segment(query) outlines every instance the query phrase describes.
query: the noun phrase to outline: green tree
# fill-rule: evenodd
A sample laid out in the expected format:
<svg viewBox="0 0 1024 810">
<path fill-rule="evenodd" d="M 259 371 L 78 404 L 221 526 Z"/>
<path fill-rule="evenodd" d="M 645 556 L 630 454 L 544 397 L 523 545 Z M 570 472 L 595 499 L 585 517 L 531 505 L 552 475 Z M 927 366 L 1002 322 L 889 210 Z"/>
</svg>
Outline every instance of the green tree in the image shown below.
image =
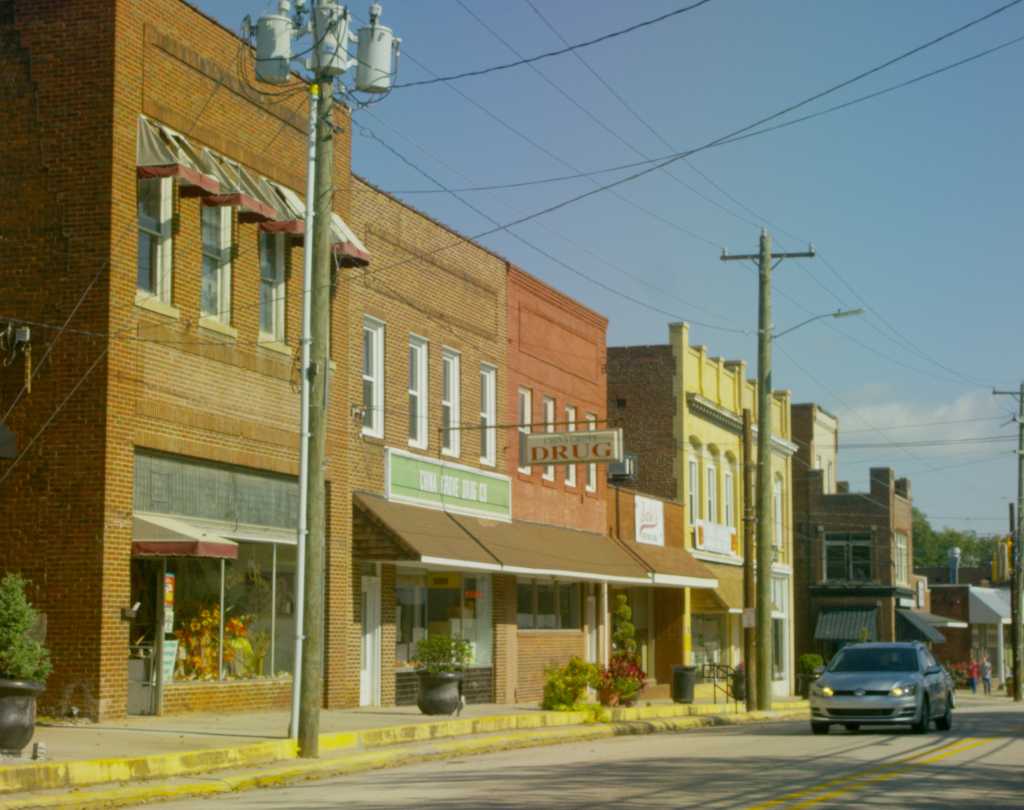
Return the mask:
<svg viewBox="0 0 1024 810">
<path fill-rule="evenodd" d="M 990 536 L 979 537 L 975 532 L 947 528 L 936 531 L 931 525 L 926 515 L 918 509 L 913 508 L 913 556 L 915 568 L 930 566 L 945 566 L 948 561 L 948 550 L 958 546 L 961 550 L 961 564 L 965 566 L 983 566 L 991 563 L 999 538 Z"/>
<path fill-rule="evenodd" d="M 618 594 L 616 598 L 616 605 L 613 615 L 613 630 L 612 639 L 615 652 L 633 659 L 636 655 L 637 645 L 635 638 L 635 627 L 631 621 L 632 611 L 628 603 L 628 597 L 624 594 Z"/>
<path fill-rule="evenodd" d="M 0 582 L 0 678 L 44 682 L 52 669 L 47 650 L 32 636 L 39 617 L 25 596 L 26 581 L 18 574 L 6 574 Z"/>
</svg>

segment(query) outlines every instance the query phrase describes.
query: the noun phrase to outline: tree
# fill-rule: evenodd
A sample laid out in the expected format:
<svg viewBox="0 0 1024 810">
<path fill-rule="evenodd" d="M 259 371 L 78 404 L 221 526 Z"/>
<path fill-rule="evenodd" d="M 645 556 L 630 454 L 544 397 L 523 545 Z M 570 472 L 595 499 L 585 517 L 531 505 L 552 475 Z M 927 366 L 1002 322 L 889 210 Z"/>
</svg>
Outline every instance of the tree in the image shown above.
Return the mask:
<svg viewBox="0 0 1024 810">
<path fill-rule="evenodd" d="M 925 514 L 915 507 L 913 513 L 913 556 L 915 568 L 947 565 L 949 548 L 959 547 L 961 551 L 961 564 L 965 566 L 983 566 L 991 563 L 999 538 L 990 536 L 980 537 L 974 531 L 964 531 L 948 528 L 937 531 L 932 527 Z"/>
</svg>

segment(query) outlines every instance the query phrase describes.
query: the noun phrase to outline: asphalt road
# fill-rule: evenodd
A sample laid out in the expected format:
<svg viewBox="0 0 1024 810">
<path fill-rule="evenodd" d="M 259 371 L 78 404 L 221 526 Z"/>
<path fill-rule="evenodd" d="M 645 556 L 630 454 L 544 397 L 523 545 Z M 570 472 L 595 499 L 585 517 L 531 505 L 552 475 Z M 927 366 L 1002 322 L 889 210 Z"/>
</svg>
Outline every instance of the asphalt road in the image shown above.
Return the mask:
<svg viewBox="0 0 1024 810">
<path fill-rule="evenodd" d="M 951 731 L 915 735 L 903 730 L 863 730 L 854 734 L 834 727 L 829 736 L 811 736 L 807 721 L 718 728 L 531 749 L 414 766 L 211 799 L 170 803 L 160 807 L 199 810 L 218 808 L 317 810 L 324 808 L 511 808 L 515 807 L 588 808 L 797 808 L 1024 808 L 1024 710 L 1007 701 L 962 699 Z"/>
</svg>

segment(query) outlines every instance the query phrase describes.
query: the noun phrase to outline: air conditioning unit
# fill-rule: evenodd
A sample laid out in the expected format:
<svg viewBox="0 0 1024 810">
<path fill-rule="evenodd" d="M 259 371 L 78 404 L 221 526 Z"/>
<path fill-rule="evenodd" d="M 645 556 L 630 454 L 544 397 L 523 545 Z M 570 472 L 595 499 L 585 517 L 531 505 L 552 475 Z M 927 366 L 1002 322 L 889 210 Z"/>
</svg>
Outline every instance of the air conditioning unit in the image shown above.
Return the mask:
<svg viewBox="0 0 1024 810">
<path fill-rule="evenodd" d="M 613 482 L 630 481 L 636 479 L 637 455 L 634 453 L 625 453 L 623 461 L 609 463 L 608 468 L 608 479 Z"/>
</svg>

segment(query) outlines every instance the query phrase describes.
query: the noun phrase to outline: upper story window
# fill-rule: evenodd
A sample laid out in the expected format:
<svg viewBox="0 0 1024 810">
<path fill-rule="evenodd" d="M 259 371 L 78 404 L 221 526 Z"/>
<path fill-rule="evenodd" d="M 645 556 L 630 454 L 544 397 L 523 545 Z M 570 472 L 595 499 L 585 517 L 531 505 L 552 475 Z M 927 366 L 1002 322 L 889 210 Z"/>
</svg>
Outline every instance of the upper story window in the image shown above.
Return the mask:
<svg viewBox="0 0 1024 810">
<path fill-rule="evenodd" d="M 567 430 L 570 432 L 575 432 L 576 428 L 577 410 L 575 406 L 565 406 L 565 417 L 567 424 Z M 573 464 L 567 466 L 565 472 L 565 484 L 569 487 L 577 487 L 577 465 Z"/>
<path fill-rule="evenodd" d="M 384 431 L 384 337 L 385 327 L 383 323 L 370 317 L 365 317 L 363 327 L 363 355 L 362 374 L 363 396 L 363 419 L 362 434 L 383 439 Z"/>
<path fill-rule="evenodd" d="M 137 180 L 138 232 L 137 288 L 140 293 L 157 299 L 164 304 L 171 304 L 172 276 L 172 230 L 173 208 L 173 180 L 169 178 L 148 178 Z"/>
<path fill-rule="evenodd" d="M 699 476 L 699 467 L 696 458 L 690 457 L 688 463 L 688 498 L 687 502 L 689 515 L 688 516 L 691 524 L 695 524 L 700 516 L 697 506 L 699 498 L 700 487 Z"/>
<path fill-rule="evenodd" d="M 496 413 L 497 369 L 489 364 L 482 364 L 480 370 L 480 462 L 491 467 L 496 464 L 496 437 L 495 433 Z"/>
<path fill-rule="evenodd" d="M 268 340 L 280 343 L 285 343 L 285 315 L 286 301 L 284 235 L 260 232 L 260 280 L 259 325 L 261 340 Z"/>
<path fill-rule="evenodd" d="M 458 428 L 460 420 L 460 355 L 453 350 L 445 348 L 443 352 L 442 359 L 442 395 L 441 404 L 442 436 L 442 454 L 458 457 L 460 453 L 460 432 Z"/>
<path fill-rule="evenodd" d="M 870 581 L 872 577 L 872 547 L 870 535 L 866 533 L 828 533 L 825 539 L 825 574 L 827 580 L 846 581 Z"/>
<path fill-rule="evenodd" d="M 554 432 L 554 428 L 556 408 L 556 404 L 554 399 L 549 397 L 543 397 L 543 410 L 544 426 L 545 432 L 550 433 Z M 542 477 L 545 481 L 555 481 L 555 465 L 545 465 Z"/>
<path fill-rule="evenodd" d="M 835 485 L 833 467 L 833 462 L 829 460 L 827 467 L 827 475 L 825 481 L 827 492 L 831 493 L 835 491 Z"/>
<path fill-rule="evenodd" d="M 597 463 L 591 463 L 586 466 L 587 473 L 585 490 L 592 493 L 597 491 Z M 588 431 L 596 431 L 596 415 L 588 413 L 586 417 Z"/>
<path fill-rule="evenodd" d="M 519 459 L 518 470 L 525 474 L 530 474 L 532 470 L 531 466 L 526 463 L 527 457 L 526 440 L 532 429 L 532 391 L 521 387 L 518 391 L 518 443 Z"/>
<path fill-rule="evenodd" d="M 428 378 L 427 374 L 428 364 L 428 346 L 427 341 L 416 336 L 410 336 L 409 345 L 408 405 L 409 409 L 408 430 L 408 445 L 424 450 L 428 445 L 428 428 L 427 405 Z"/>
<path fill-rule="evenodd" d="M 201 294 L 200 309 L 201 315 L 215 319 L 225 324 L 231 324 L 231 260 L 232 238 L 232 209 L 228 206 L 205 206 L 201 207 L 202 264 Z"/>
<path fill-rule="evenodd" d="M 730 527 L 735 527 L 734 496 L 734 476 L 731 468 L 727 468 L 724 472 L 723 491 L 724 510 L 725 524 Z"/>
<path fill-rule="evenodd" d="M 906 535 L 902 533 L 895 533 L 894 538 L 895 575 L 897 584 L 907 584 L 909 580 L 909 568 L 908 539 Z"/>
<path fill-rule="evenodd" d="M 706 466 L 706 482 L 705 495 L 706 519 L 712 522 L 717 522 L 718 518 L 717 472 L 716 467 L 709 462 Z"/>
<path fill-rule="evenodd" d="M 776 478 L 774 482 L 773 491 L 773 515 L 774 521 L 773 544 L 780 549 L 783 545 L 784 535 L 784 511 L 783 486 L 781 478 Z"/>
</svg>

